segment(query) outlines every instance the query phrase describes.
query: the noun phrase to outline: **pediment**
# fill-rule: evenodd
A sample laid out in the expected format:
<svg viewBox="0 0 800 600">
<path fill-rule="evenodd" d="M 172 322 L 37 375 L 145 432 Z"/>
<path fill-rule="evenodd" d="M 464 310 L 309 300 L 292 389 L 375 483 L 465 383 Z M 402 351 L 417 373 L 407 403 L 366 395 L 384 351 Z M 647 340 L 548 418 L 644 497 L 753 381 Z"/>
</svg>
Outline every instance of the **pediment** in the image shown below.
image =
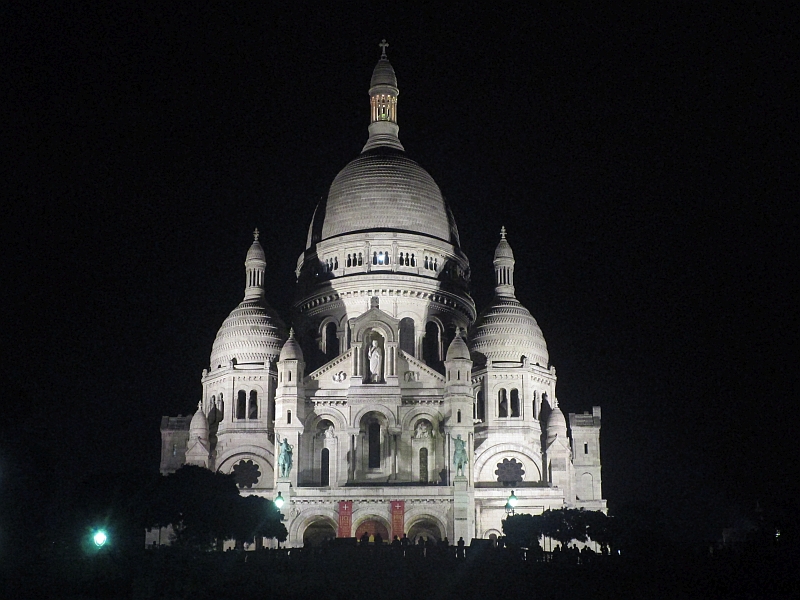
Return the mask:
<svg viewBox="0 0 800 600">
<path fill-rule="evenodd" d="M 336 357 L 307 376 L 304 380 L 305 384 L 313 389 L 315 386 L 319 389 L 346 389 L 349 385 L 349 378 L 352 374 L 351 372 L 353 348 Z"/>
<path fill-rule="evenodd" d="M 401 387 L 418 385 L 422 387 L 429 385 L 440 387 L 445 385 L 445 377 L 441 373 L 430 367 L 420 360 L 408 354 L 402 350 L 398 350 L 398 366 L 397 373 Z"/>
</svg>

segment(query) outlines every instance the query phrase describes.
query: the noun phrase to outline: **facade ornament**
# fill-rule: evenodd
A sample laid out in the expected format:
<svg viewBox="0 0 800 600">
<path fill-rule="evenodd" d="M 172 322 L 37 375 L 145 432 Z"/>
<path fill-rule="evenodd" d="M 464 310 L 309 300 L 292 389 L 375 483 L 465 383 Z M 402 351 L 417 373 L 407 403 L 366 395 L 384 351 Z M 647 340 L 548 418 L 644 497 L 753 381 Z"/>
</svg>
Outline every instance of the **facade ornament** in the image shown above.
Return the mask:
<svg viewBox="0 0 800 600">
<path fill-rule="evenodd" d="M 382 376 L 382 361 L 383 355 L 382 351 L 378 345 L 378 340 L 373 340 L 368 352 L 370 375 L 370 383 L 380 383 Z"/>
<path fill-rule="evenodd" d="M 386 50 L 386 49 L 389 45 L 384 38 L 378 46 L 381 47 L 382 54 L 381 55 L 381 59 L 387 59 Z"/>
<path fill-rule="evenodd" d="M 410 382 L 419 381 L 419 372 L 413 371 L 407 371 L 404 373 L 404 377 L 405 381 Z"/>
<path fill-rule="evenodd" d="M 288 437 L 279 442 L 280 447 L 278 460 L 279 476 L 281 478 L 288 478 L 293 464 L 293 445 L 289 444 Z"/>
<path fill-rule="evenodd" d="M 464 476 L 465 467 L 468 463 L 468 459 L 466 449 L 466 441 L 462 439 L 461 435 L 459 433 L 454 441 L 454 457 L 453 461 L 456 472 L 456 476 Z"/>
<path fill-rule="evenodd" d="M 427 439 L 432 437 L 432 432 L 431 425 L 428 421 L 424 420 L 420 420 L 416 425 L 415 429 L 414 438 L 417 439 Z"/>
<path fill-rule="evenodd" d="M 340 371 L 332 375 L 332 380 L 337 383 L 340 383 L 347 379 L 347 373 L 343 371 Z"/>
</svg>

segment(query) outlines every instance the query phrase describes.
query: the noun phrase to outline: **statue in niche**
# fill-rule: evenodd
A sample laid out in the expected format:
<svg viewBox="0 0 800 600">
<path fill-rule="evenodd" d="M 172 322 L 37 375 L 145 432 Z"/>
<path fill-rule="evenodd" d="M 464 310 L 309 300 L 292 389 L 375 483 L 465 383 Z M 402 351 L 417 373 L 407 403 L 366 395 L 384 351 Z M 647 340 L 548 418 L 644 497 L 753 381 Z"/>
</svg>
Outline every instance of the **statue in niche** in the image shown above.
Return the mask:
<svg viewBox="0 0 800 600">
<path fill-rule="evenodd" d="M 456 476 L 464 476 L 464 470 L 468 461 L 466 449 L 466 441 L 462 439 L 460 433 L 454 441 L 454 457 L 453 461 L 456 472 Z"/>
<path fill-rule="evenodd" d="M 335 430 L 333 425 L 330 425 L 324 432 L 324 437 L 329 439 L 335 437 Z"/>
<path fill-rule="evenodd" d="M 368 351 L 369 365 L 370 372 L 369 381 L 371 383 L 380 383 L 382 376 L 382 362 L 383 354 L 381 349 L 378 345 L 378 340 L 373 339 L 370 347 Z"/>
<path fill-rule="evenodd" d="M 289 477 L 292 466 L 293 445 L 289 444 L 288 437 L 279 442 L 279 448 L 280 446 L 278 461 L 279 477 L 284 478 Z"/>
<path fill-rule="evenodd" d="M 430 423 L 424 420 L 420 420 L 416 425 L 415 430 L 415 439 L 426 439 L 431 437 L 431 427 Z"/>
</svg>

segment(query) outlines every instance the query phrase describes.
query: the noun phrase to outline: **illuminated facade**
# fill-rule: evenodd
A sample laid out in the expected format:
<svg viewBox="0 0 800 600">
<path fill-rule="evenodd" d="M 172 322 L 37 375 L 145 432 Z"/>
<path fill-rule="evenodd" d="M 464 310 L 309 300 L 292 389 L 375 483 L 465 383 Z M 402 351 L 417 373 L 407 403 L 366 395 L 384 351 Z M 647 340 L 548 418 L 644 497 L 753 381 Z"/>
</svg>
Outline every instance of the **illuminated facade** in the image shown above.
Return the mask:
<svg viewBox="0 0 800 600">
<path fill-rule="evenodd" d="M 513 252 L 503 229 L 494 257 L 495 297 L 479 315 L 469 294 L 470 264 L 460 248 L 459 234 L 452 214 L 432 176 L 406 155 L 397 133 L 397 78 L 384 50 L 371 78 L 369 137 L 362 152 L 337 175 L 326 199 L 315 210 L 297 266 L 297 291 L 290 333 L 269 305 L 264 287 L 265 254 L 256 235 L 245 260 L 245 298 L 221 326 L 202 377 L 202 397 L 194 417 L 162 418 L 162 473 L 172 472 L 185 462 L 235 474 L 243 492 L 283 498 L 290 546 L 329 537 L 360 537 L 363 533 L 456 540 L 499 535 L 507 498 L 513 489 L 518 499 L 517 511 L 535 513 L 564 506 L 603 509 L 599 446 L 600 410 L 570 416 L 571 438 L 557 401 L 555 368 L 550 365 L 546 342 L 535 319 L 515 297 Z M 456 463 L 461 447 L 466 453 L 461 476 Z"/>
</svg>

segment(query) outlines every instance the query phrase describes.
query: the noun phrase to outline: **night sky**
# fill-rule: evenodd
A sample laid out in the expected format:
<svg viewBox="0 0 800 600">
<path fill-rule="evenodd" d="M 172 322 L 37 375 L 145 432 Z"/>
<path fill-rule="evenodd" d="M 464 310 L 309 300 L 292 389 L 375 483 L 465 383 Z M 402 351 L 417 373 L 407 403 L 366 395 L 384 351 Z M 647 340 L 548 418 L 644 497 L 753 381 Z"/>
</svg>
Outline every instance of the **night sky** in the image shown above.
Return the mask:
<svg viewBox="0 0 800 600">
<path fill-rule="evenodd" d="M 107 2 L 93 4 L 11 5 L 4 8 L 2 104 L 4 108 L 2 304 L 3 308 L 4 452 L 64 486 L 106 470 L 158 469 L 161 415 L 191 414 L 201 396 L 200 376 L 219 325 L 244 296 L 244 257 L 257 226 L 267 255 L 267 298 L 288 322 L 296 266 L 314 208 L 339 170 L 358 154 L 367 138 L 369 79 L 385 36 L 400 88 L 398 118 L 405 151 L 432 174 L 452 208 L 473 273 L 472 294 L 480 311 L 492 299 L 492 254 L 503 224 L 516 256 L 516 295 L 531 311 L 544 333 L 558 376 L 558 397 L 565 414 L 602 406 L 603 491 L 612 510 L 630 500 L 658 506 L 674 535 L 711 536 L 756 503 L 798 497 L 794 411 L 798 388 L 796 278 L 797 189 L 796 98 L 790 102 L 790 22 L 762 6 L 739 9 L 660 4 L 616 10 L 481 9 L 475 2 L 405 11 L 378 2 L 343 11 L 314 4 L 278 11 L 270 5 L 232 9 L 225 3 L 161 3 L 144 9 Z"/>
</svg>

